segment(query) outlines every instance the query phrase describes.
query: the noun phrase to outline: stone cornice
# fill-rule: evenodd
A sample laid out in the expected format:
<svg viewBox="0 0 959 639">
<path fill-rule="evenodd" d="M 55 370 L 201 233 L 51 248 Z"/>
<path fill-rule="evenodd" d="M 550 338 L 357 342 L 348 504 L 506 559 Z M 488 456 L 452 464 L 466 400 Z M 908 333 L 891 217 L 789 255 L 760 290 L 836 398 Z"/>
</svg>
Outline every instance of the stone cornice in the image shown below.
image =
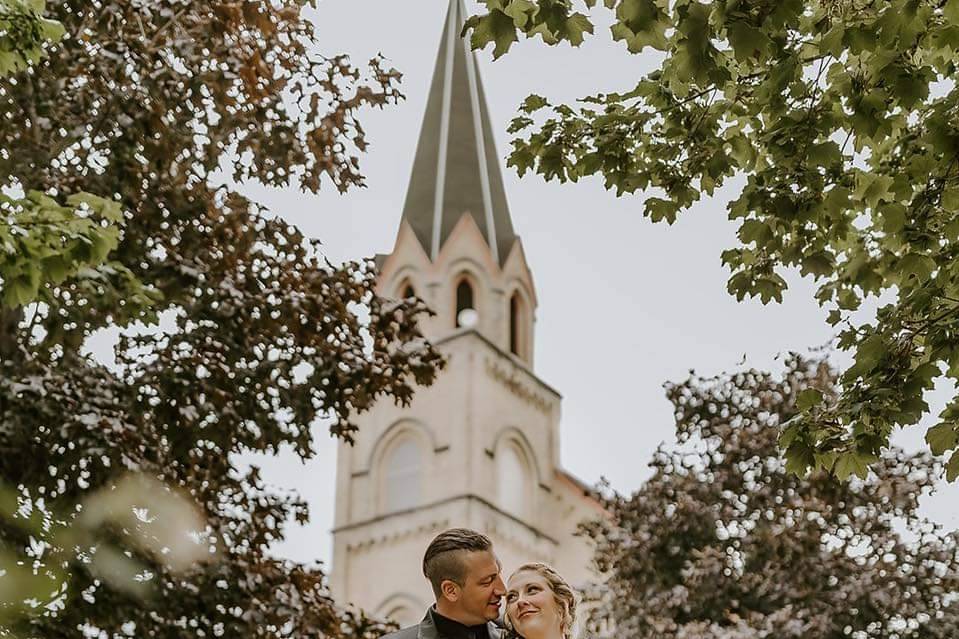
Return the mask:
<svg viewBox="0 0 959 639">
<path fill-rule="evenodd" d="M 446 504 L 461 500 L 476 501 L 497 514 L 521 526 L 537 537 L 553 544 L 559 543 L 555 538 L 515 516 L 501 509 L 484 498 L 472 493 L 463 493 L 415 507 L 397 511 L 341 526 L 333 529 L 331 533 L 336 534 L 355 530 L 381 522 L 416 513 L 421 513 Z M 407 529 L 410 533 L 416 528 Z M 359 544 L 351 544 L 355 547 Z M 395 536 L 403 533 L 396 533 Z"/>
<path fill-rule="evenodd" d="M 491 358 L 487 357 L 485 361 L 485 366 L 487 373 L 490 377 L 503 385 L 514 395 L 524 402 L 532 406 L 544 414 L 549 416 L 554 403 L 545 398 L 527 385 L 515 373 Z"/>
<path fill-rule="evenodd" d="M 538 377 L 524 362 L 514 355 L 503 350 L 477 330 L 473 328 L 462 328 L 440 339 L 432 340 L 433 344 L 437 346 L 468 336 L 473 336 L 477 338 L 519 371 L 533 383 L 554 397 L 558 400 L 562 400 L 562 394 Z"/>
</svg>

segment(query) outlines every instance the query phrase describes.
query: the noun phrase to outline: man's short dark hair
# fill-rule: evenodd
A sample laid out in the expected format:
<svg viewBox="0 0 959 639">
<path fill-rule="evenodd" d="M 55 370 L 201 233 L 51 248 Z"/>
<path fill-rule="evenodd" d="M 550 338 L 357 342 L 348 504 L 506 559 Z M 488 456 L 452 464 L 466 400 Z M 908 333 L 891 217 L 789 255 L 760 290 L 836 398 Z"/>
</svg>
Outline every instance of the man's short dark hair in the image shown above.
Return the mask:
<svg viewBox="0 0 959 639">
<path fill-rule="evenodd" d="M 443 581 L 450 580 L 462 586 L 465 582 L 466 565 L 463 560 L 465 552 L 478 552 L 491 550 L 492 546 L 491 540 L 481 533 L 465 528 L 453 528 L 443 532 L 434 538 L 427 548 L 423 560 L 423 573 L 430 582 L 435 595 L 438 600 L 442 594 L 441 585 Z"/>
</svg>

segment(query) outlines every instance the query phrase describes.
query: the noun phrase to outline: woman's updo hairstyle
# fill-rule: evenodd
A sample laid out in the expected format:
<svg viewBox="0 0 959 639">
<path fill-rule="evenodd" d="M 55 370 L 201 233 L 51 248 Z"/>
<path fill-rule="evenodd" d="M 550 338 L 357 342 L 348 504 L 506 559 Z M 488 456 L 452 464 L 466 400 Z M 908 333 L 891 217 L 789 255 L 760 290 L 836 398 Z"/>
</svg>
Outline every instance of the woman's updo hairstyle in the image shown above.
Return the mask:
<svg viewBox="0 0 959 639">
<path fill-rule="evenodd" d="M 522 572 L 532 572 L 538 574 L 544 578 L 552 593 L 561 615 L 560 622 L 561 630 L 565 639 L 571 639 L 575 622 L 575 612 L 577 601 L 577 596 L 563 577 L 547 564 L 539 562 L 531 562 L 522 565 L 514 571 L 512 576 Z M 504 618 L 508 631 L 508 637 L 515 638 L 519 636 L 508 614 Z"/>
</svg>

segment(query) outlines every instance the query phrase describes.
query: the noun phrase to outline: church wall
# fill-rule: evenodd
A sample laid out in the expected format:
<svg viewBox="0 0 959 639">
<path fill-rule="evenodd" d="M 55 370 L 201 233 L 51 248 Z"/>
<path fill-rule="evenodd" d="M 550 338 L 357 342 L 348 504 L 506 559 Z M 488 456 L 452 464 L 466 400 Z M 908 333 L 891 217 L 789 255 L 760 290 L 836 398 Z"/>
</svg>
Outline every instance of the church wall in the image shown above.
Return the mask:
<svg viewBox="0 0 959 639">
<path fill-rule="evenodd" d="M 559 399 L 555 393 L 539 383 L 521 366 L 516 364 L 512 358 L 487 346 L 474 334 L 457 341 L 455 348 L 461 348 L 471 360 L 473 387 L 471 391 L 477 399 L 474 411 L 474 440 L 470 450 L 477 470 L 474 489 L 480 495 L 493 502 L 497 502 L 498 488 L 496 455 L 499 447 L 513 443 L 521 450 L 526 463 L 526 479 L 532 486 L 533 508 L 529 515 L 536 521 L 535 503 L 541 501 L 542 485 L 548 483 L 558 456 L 557 450 Z"/>
<path fill-rule="evenodd" d="M 372 410 L 356 418 L 362 434 L 353 446 L 341 444 L 338 465 L 342 459 L 346 468 L 339 474 L 338 491 L 339 500 L 349 505 L 346 510 L 338 513 L 338 523 L 362 521 L 385 514 L 385 508 L 381 498 L 383 477 L 384 453 L 388 451 L 390 441 L 404 430 L 410 432 L 423 447 L 423 458 L 425 462 L 421 502 L 428 503 L 448 494 L 450 490 L 467 491 L 467 481 L 460 469 L 468 463 L 466 452 L 468 432 L 467 417 L 462 410 L 469 386 L 463 379 L 470 374 L 465 362 L 454 358 L 449 361 L 446 369 L 438 377 L 429 392 L 417 392 L 408 408 L 398 407 L 389 402 L 378 403 Z"/>
<path fill-rule="evenodd" d="M 492 540 L 502 565 L 504 582 L 519 565 L 531 561 L 551 562 L 556 554 L 556 545 L 553 538 L 539 531 L 534 533 L 531 529 L 498 512 L 488 510 L 479 515 L 478 528 L 483 530 Z"/>
<path fill-rule="evenodd" d="M 506 575 L 526 561 L 544 561 L 554 564 L 575 583 L 582 581 L 582 567 L 588 563 L 589 549 L 570 534 L 581 516 L 595 514 L 576 490 L 557 480 L 559 397 L 511 357 L 499 351 L 474 332 L 464 332 L 438 343 L 449 363 L 432 387 L 415 395 L 411 406 L 405 409 L 383 403 L 357 418 L 362 434 L 353 448 L 342 444 L 338 458 L 338 503 L 333 572 L 334 593 L 344 593 L 373 612 L 392 595 L 412 595 L 397 585 L 421 581 L 419 561 L 430 539 L 448 526 L 468 526 L 488 533 L 494 541 Z M 425 447 L 423 503 L 411 510 L 391 513 L 382 509 L 382 455 L 399 432 L 408 429 Z M 527 513 L 512 513 L 502 508 L 498 482 L 502 481 L 498 458 L 511 445 L 523 459 L 530 497 Z"/>
<path fill-rule="evenodd" d="M 555 485 L 555 495 L 553 513 L 556 522 L 555 529 L 563 552 L 557 555 L 553 566 L 565 576 L 574 588 L 580 588 L 585 584 L 596 579 L 596 575 L 592 568 L 593 546 L 589 539 L 575 535 L 577 525 L 584 521 L 607 517 L 608 513 L 596 502 L 583 494 L 583 489 L 559 473 Z"/>
<path fill-rule="evenodd" d="M 383 506 L 376 497 L 381 487 L 383 454 L 400 431 L 410 432 L 424 447 L 425 470 L 431 479 L 423 486 L 423 501 L 435 501 L 437 486 L 446 496 L 454 489 L 460 492 L 474 492 L 492 502 L 497 500 L 496 457 L 497 447 L 511 441 L 518 443 L 529 463 L 528 480 L 534 485 L 533 499 L 538 502 L 558 458 L 557 441 L 558 396 L 539 384 L 510 358 L 490 348 L 475 334 L 468 333 L 441 345 L 449 363 L 429 391 L 417 393 L 408 409 L 383 402 L 357 418 L 363 435 L 353 446 L 341 444 L 338 459 L 338 493 L 341 497 L 337 515 L 338 522 L 365 520 L 382 514 Z"/>
<path fill-rule="evenodd" d="M 467 514 L 464 504 L 453 501 L 409 513 L 397 514 L 363 526 L 337 532 L 337 543 L 343 550 L 339 565 L 334 564 L 334 574 L 344 574 L 333 593 L 339 601 L 357 604 L 369 613 L 383 615 L 389 613 L 389 605 L 399 596 L 406 597 L 417 609 L 417 620 L 433 600 L 432 592 L 422 572 L 422 558 L 427 545 L 436 534 L 464 520 Z"/>
<path fill-rule="evenodd" d="M 559 396 L 510 355 L 503 353 L 474 331 L 462 331 L 437 343 L 449 362 L 432 387 L 417 393 L 408 409 L 383 403 L 357 418 L 361 433 L 354 448 L 342 444 L 338 460 L 337 518 L 332 582 L 336 596 L 343 595 L 375 614 L 388 614 L 401 598 L 432 597 L 421 575 L 420 563 L 424 549 L 435 534 L 450 526 L 468 526 L 491 535 L 506 577 L 521 563 L 543 560 L 555 566 L 575 586 L 587 581 L 591 550 L 584 539 L 572 536 L 577 522 L 602 512 L 560 468 L 558 442 Z M 390 513 L 382 508 L 384 454 L 398 435 L 405 430 L 424 446 L 423 491 L 421 503 L 411 510 Z M 526 512 L 508 512 L 498 482 L 505 481 L 500 464 L 510 446 L 522 460 L 530 498 Z M 520 490 L 512 484 L 505 490 Z"/>
</svg>

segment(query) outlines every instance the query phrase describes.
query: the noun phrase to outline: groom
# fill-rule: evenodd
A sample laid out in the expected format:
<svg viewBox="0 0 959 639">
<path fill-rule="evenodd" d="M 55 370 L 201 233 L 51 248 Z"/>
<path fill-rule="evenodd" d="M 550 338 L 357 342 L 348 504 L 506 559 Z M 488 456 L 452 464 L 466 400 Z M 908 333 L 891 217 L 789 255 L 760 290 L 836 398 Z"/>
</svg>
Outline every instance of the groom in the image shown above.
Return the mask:
<svg viewBox="0 0 959 639">
<path fill-rule="evenodd" d="M 478 532 L 463 528 L 454 528 L 442 532 L 427 547 L 423 561 L 423 572 L 431 584 L 436 600 L 420 623 L 386 635 L 381 639 L 501 639 L 502 631 L 492 622 L 499 617 L 500 600 L 505 593 L 505 586 L 500 574 L 501 568 L 489 538 Z"/>
</svg>

